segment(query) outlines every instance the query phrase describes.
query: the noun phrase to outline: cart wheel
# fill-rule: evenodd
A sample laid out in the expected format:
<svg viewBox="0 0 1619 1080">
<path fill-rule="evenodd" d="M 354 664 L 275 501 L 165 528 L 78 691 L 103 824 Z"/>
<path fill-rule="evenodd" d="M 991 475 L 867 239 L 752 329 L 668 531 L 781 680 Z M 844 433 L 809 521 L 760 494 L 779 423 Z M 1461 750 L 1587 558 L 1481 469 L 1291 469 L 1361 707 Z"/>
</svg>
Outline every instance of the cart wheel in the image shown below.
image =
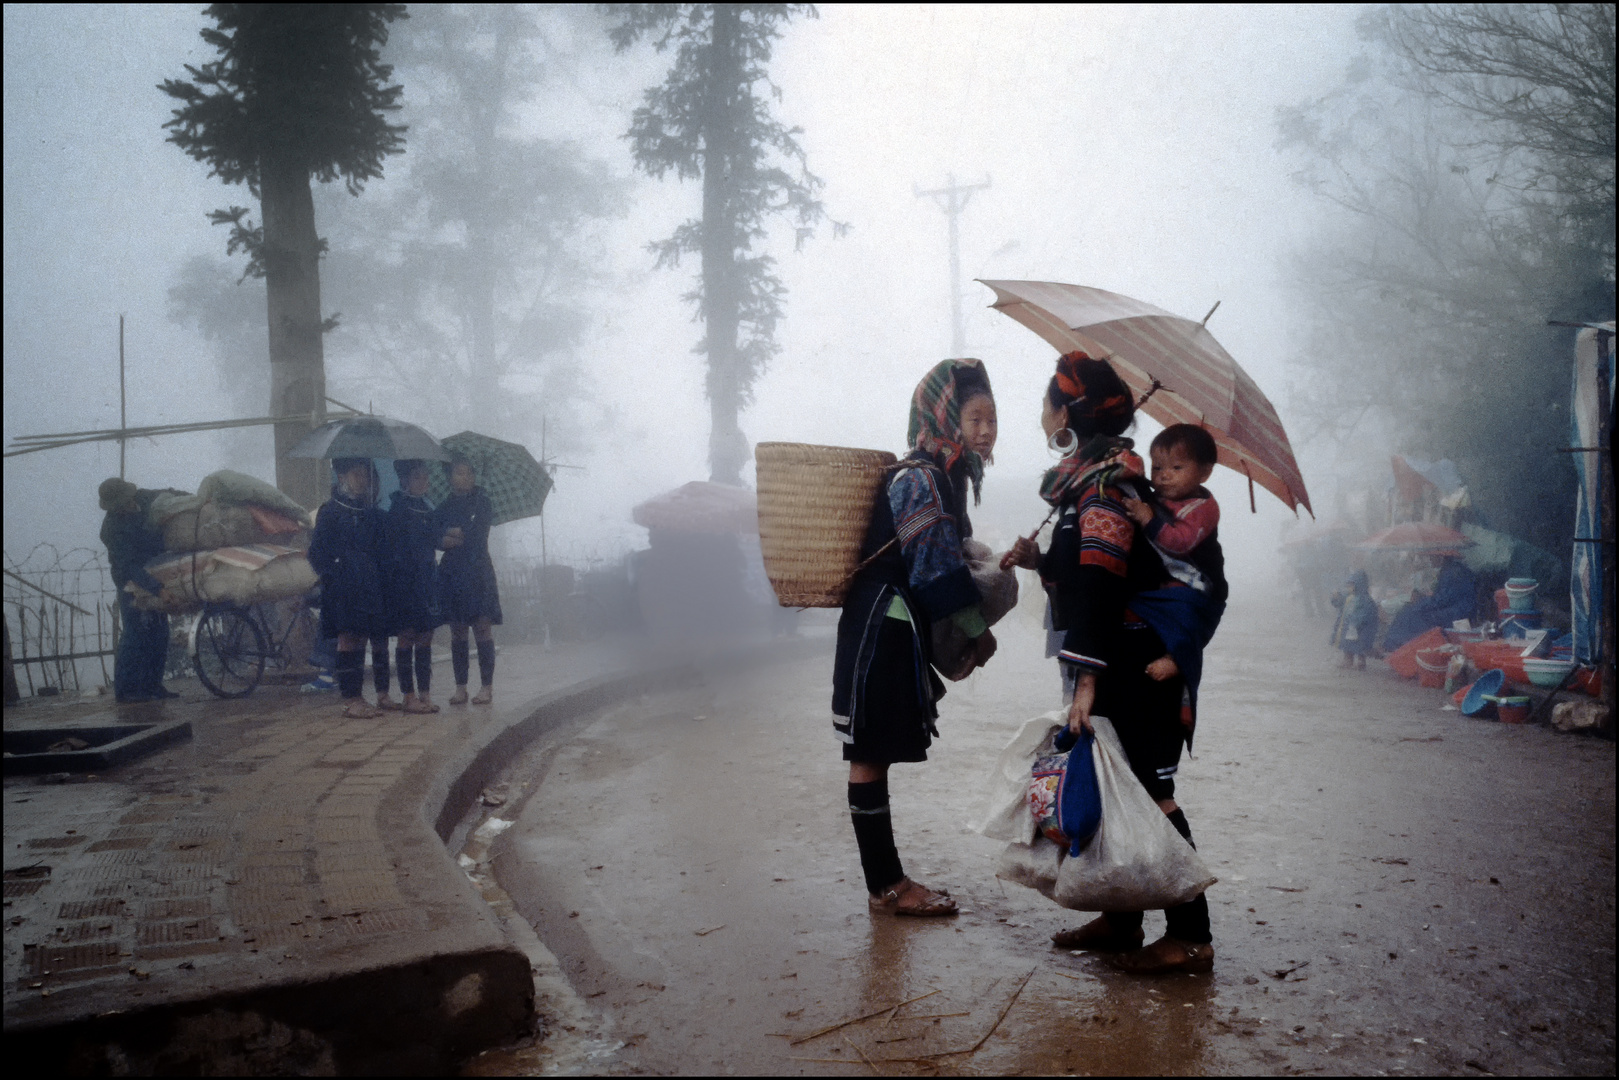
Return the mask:
<svg viewBox="0 0 1619 1080">
<path fill-rule="evenodd" d="M 232 606 L 206 609 L 200 617 L 196 633 L 196 649 L 193 660 L 200 680 L 215 695 L 224 698 L 240 698 L 252 693 L 261 679 L 266 663 L 268 650 L 263 631 L 246 611 Z"/>
</svg>

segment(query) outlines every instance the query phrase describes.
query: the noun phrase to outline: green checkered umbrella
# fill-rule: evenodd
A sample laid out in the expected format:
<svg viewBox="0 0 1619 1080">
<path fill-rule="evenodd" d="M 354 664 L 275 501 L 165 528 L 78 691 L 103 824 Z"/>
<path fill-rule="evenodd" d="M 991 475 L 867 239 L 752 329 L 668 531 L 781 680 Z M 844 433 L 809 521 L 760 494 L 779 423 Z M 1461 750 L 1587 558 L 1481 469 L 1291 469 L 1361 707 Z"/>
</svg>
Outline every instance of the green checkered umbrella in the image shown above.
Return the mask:
<svg viewBox="0 0 1619 1080">
<path fill-rule="evenodd" d="M 494 525 L 541 514 L 545 499 L 554 483 L 547 471 L 524 446 L 465 431 L 442 440 L 441 446 L 450 453 L 467 459 L 475 470 L 478 484 L 483 487 L 492 504 Z M 431 472 L 430 497 L 436 506 L 451 494 L 446 469 L 434 468 Z"/>
</svg>

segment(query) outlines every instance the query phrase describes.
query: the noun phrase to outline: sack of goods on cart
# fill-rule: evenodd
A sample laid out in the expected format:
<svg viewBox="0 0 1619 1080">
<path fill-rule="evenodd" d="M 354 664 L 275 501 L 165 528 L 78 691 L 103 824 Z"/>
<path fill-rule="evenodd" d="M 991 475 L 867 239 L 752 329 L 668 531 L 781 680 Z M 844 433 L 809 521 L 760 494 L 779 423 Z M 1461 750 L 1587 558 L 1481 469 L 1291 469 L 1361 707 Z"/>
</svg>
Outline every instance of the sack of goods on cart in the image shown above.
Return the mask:
<svg viewBox="0 0 1619 1080">
<path fill-rule="evenodd" d="M 269 482 L 224 469 L 205 477 L 195 494 L 168 490 L 152 500 L 147 524 L 162 535 L 167 554 L 149 563 L 145 569 L 164 586 L 157 597 L 137 597 L 137 605 L 175 612 L 196 610 L 207 604 L 230 603 L 248 605 L 304 595 L 319 582 L 306 557 L 311 525 L 310 514 Z"/>
</svg>

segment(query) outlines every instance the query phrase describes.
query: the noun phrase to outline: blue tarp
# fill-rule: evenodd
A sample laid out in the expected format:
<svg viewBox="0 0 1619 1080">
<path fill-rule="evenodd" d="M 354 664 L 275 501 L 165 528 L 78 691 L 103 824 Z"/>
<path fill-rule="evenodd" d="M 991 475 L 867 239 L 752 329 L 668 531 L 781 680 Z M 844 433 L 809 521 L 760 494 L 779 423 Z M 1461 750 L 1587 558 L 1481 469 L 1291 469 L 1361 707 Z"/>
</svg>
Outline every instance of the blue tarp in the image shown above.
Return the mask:
<svg viewBox="0 0 1619 1080">
<path fill-rule="evenodd" d="M 1604 589 L 1601 544 L 1578 540 L 1601 538 L 1600 503 L 1600 462 L 1598 453 L 1573 453 L 1578 489 L 1571 573 L 1571 609 L 1574 660 L 1585 665 L 1603 660 L 1601 626 Z M 1599 445 L 1603 409 L 1606 413 L 1611 433 L 1614 408 L 1614 384 L 1612 364 L 1612 338 L 1614 324 L 1608 323 L 1606 331 L 1587 328 L 1577 334 L 1573 370 L 1570 445 L 1575 448 L 1593 448 Z"/>
</svg>

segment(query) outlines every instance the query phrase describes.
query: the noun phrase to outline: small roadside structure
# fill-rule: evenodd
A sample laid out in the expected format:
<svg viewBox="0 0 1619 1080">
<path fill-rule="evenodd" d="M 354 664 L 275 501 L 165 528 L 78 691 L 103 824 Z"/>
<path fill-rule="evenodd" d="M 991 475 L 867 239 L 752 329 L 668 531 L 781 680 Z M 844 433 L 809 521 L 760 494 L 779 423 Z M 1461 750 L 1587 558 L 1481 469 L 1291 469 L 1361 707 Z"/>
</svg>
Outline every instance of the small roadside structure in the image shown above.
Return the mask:
<svg viewBox="0 0 1619 1080">
<path fill-rule="evenodd" d="M 732 639 L 763 634 L 777 605 L 766 578 L 759 548 L 756 493 L 749 489 L 705 481 L 695 481 L 647 500 L 632 509 L 632 520 L 648 529 L 649 548 L 637 553 L 634 569 L 637 596 L 648 633 L 657 638 L 682 641 Z"/>
</svg>

